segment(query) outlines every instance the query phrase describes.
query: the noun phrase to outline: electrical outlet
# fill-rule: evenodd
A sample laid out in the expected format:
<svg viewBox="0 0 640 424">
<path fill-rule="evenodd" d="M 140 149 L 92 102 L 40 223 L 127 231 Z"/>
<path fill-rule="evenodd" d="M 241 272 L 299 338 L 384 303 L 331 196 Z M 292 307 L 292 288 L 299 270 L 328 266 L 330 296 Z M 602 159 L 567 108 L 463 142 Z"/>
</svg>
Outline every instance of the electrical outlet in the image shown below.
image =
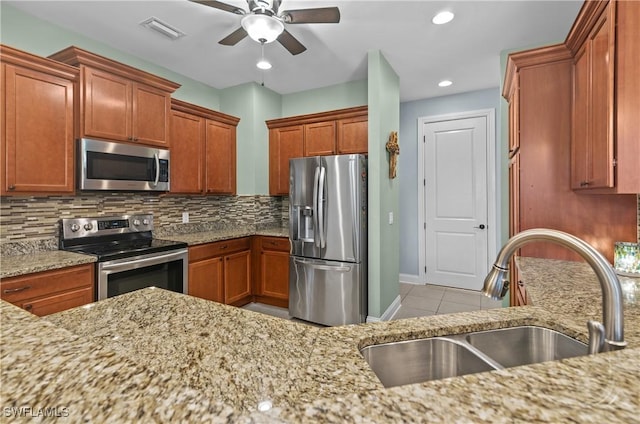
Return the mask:
<svg viewBox="0 0 640 424">
<path fill-rule="evenodd" d="M 392 225 L 394 222 L 394 216 L 393 212 L 389 212 L 388 215 L 388 221 L 389 225 Z"/>
<path fill-rule="evenodd" d="M 189 213 L 187 212 L 183 212 L 182 215 L 182 223 L 188 223 L 189 221 Z"/>
</svg>

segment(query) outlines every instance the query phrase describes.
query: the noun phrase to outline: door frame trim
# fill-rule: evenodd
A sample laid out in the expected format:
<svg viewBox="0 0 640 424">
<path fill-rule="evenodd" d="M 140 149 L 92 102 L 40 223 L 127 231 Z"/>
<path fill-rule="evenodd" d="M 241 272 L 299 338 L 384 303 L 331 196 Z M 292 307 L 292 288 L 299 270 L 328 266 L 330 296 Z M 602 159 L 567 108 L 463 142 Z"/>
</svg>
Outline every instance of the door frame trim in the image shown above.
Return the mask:
<svg viewBox="0 0 640 424">
<path fill-rule="evenodd" d="M 418 128 L 418 182 L 417 186 L 418 210 L 418 219 L 417 226 L 419 234 L 418 280 L 423 283 L 427 283 L 425 270 L 426 262 L 426 230 L 423 226 L 426 222 L 425 197 L 425 187 L 419 183 L 425 179 L 424 159 L 425 149 L 425 137 L 424 128 L 425 124 L 460 119 L 485 117 L 487 125 L 486 143 L 487 161 L 486 165 L 487 173 L 487 225 L 488 229 L 487 242 L 488 270 L 497 254 L 497 241 L 500 228 L 497 214 L 499 189 L 497 185 L 496 152 L 496 131 L 495 108 L 445 114 L 419 117 L 417 122 Z"/>
</svg>

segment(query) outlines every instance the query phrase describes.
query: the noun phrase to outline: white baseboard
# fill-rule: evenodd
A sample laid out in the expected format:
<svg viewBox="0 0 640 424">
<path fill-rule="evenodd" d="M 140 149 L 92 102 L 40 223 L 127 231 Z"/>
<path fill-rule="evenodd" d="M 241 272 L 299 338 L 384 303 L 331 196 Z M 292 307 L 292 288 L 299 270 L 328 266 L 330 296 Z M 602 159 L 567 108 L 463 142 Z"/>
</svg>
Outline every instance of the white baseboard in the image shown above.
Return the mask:
<svg viewBox="0 0 640 424">
<path fill-rule="evenodd" d="M 377 317 L 367 316 L 366 323 L 372 322 L 389 321 L 397 312 L 401 306 L 401 297 L 399 294 L 385 311 L 380 318 Z"/>
<path fill-rule="evenodd" d="M 399 281 L 403 283 L 419 284 L 422 285 L 424 284 L 423 280 L 422 282 L 419 275 L 409 274 L 402 274 L 402 272 L 399 276 Z"/>
</svg>

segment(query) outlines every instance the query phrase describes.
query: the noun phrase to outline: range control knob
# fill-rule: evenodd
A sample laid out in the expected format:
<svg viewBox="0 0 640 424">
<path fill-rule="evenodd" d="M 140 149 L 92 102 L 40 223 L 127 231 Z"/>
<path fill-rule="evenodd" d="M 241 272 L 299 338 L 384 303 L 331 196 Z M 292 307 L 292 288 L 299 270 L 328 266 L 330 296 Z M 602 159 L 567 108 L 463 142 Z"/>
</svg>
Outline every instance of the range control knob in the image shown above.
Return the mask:
<svg viewBox="0 0 640 424">
<path fill-rule="evenodd" d="M 91 223 L 88 223 L 84 224 L 84 229 L 87 231 L 89 231 L 93 229 L 93 225 Z"/>
<path fill-rule="evenodd" d="M 70 228 L 72 232 L 77 232 L 80 228 L 80 226 L 76 223 L 72 223 L 74 224 L 71 224 Z"/>
<path fill-rule="evenodd" d="M 142 223 L 146 226 L 149 225 L 149 220 L 147 219 L 143 219 Z"/>
<path fill-rule="evenodd" d="M 139 226 L 140 224 L 140 220 L 136 219 L 133 221 L 133 225 L 135 226 Z"/>
</svg>

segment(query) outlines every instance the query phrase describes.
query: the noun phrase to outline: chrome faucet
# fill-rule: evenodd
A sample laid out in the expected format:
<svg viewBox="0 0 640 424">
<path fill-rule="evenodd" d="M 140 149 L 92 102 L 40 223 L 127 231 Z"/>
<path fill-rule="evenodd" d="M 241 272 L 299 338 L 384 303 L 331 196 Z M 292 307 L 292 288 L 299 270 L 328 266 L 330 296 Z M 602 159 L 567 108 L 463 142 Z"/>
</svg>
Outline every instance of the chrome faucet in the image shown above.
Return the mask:
<svg viewBox="0 0 640 424">
<path fill-rule="evenodd" d="M 530 229 L 517 234 L 507 241 L 500 251 L 492 268 L 484 280 L 483 294 L 495 300 L 503 298 L 507 291 L 509 285 L 508 276 L 509 267 L 508 263 L 513 254 L 521 247 L 529 242 L 540 241 L 549 241 L 566 247 L 576 252 L 592 267 L 601 285 L 603 301 L 603 324 L 589 320 L 588 326 L 589 332 L 589 353 L 595 353 L 623 349 L 626 345 L 623 336 L 623 314 L 622 291 L 620 283 L 613 269 L 606 259 L 596 250 L 586 242 L 570 234 L 555 230 L 547 229 Z"/>
</svg>

